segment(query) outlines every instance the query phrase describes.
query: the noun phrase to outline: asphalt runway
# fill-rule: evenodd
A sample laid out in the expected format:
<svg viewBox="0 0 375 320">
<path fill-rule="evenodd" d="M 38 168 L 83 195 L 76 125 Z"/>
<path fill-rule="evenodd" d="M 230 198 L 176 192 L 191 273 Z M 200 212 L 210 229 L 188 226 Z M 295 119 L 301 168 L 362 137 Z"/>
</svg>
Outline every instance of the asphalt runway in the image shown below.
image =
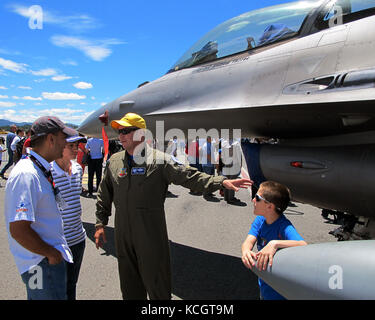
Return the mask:
<svg viewBox="0 0 375 320">
<path fill-rule="evenodd" d="M 223 300 L 232 299 L 249 300 L 258 299 L 259 294 L 256 276 L 241 264 L 241 245 L 246 237 L 254 217 L 249 190 L 240 190 L 236 196 L 242 201 L 241 206 L 228 205 L 216 191 L 216 197 L 209 201 L 200 196 L 191 195 L 188 190 L 178 186 L 171 185 L 169 189 L 173 195 L 167 198 L 165 206 L 170 244 L 173 274 L 173 299 L 194 299 Z M 96 199 L 81 197 L 83 212 L 82 219 L 87 233 L 86 248 L 77 289 L 77 300 L 117 300 L 121 298 L 113 238 L 113 217 L 111 217 L 109 225 L 106 229 L 108 242 L 103 249 L 96 250 L 94 240 L 95 208 Z M 319 209 L 305 204 L 295 203 L 296 207 L 289 207 L 285 214 L 309 244 L 315 243 L 336 241 L 328 232 L 338 227 L 327 222 L 321 217 Z M 0 219 L 0 289 L 0 300 L 21 300 L 26 299 L 25 287 L 16 268 L 13 257 L 9 250 L 4 218 Z M 5 181 L 0 179 L 2 187 L 0 187 L 0 209 L 3 217 L 4 205 L 4 191 Z"/>
</svg>

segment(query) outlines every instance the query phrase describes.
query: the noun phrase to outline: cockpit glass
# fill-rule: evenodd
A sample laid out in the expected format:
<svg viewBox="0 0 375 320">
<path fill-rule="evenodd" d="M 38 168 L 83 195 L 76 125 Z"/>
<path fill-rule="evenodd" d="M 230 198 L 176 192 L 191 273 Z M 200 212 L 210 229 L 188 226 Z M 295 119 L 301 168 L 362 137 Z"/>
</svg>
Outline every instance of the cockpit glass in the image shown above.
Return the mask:
<svg viewBox="0 0 375 320">
<path fill-rule="evenodd" d="M 310 0 L 306 1 L 293 2 L 248 12 L 227 21 L 223 23 L 208 33 L 190 48 L 179 60 L 172 68 L 171 71 L 178 70 L 200 64 L 262 46 L 295 36 L 299 31 L 307 15 L 315 8 L 321 5 L 323 1 Z"/>
</svg>

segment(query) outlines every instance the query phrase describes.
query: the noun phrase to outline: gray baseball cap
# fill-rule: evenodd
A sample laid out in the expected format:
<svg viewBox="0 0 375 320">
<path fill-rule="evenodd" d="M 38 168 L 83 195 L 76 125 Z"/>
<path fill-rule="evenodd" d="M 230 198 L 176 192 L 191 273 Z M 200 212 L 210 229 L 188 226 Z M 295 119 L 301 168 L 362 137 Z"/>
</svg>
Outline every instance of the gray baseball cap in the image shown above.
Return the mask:
<svg viewBox="0 0 375 320">
<path fill-rule="evenodd" d="M 51 133 L 55 133 L 59 131 L 61 131 L 67 135 L 69 137 L 78 135 L 78 132 L 75 130 L 66 126 L 59 118 L 52 116 L 43 116 L 34 121 L 31 128 L 31 140 L 34 140 L 41 136 L 47 135 L 47 134 Z"/>
</svg>

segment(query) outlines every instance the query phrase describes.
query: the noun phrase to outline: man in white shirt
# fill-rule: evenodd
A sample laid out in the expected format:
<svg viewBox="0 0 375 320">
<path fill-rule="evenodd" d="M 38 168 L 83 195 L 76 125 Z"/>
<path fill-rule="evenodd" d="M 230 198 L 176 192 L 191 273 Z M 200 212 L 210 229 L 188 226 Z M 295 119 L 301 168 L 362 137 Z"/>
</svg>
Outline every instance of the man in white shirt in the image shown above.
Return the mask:
<svg viewBox="0 0 375 320">
<path fill-rule="evenodd" d="M 88 163 L 88 187 L 89 197 L 93 197 L 93 186 L 94 172 L 96 176 L 96 190 L 98 190 L 99 185 L 101 181 L 102 176 L 103 156 L 104 147 L 104 143 L 102 139 L 94 138 L 89 138 L 86 145 L 86 152 L 89 152 L 90 155 Z"/>
<path fill-rule="evenodd" d="M 11 144 L 11 149 L 13 153 L 13 157 L 15 165 L 21 158 L 22 154 L 22 149 L 19 151 L 21 151 L 19 154 L 17 151 L 17 144 L 22 140 L 23 140 L 22 145 L 26 139 L 24 137 L 24 131 L 21 129 L 17 129 L 16 134 Z"/>
<path fill-rule="evenodd" d="M 28 157 L 19 161 L 10 174 L 6 186 L 5 219 L 10 250 L 14 257 L 19 272 L 26 286 L 28 300 L 66 299 L 66 266 L 65 261 L 72 262 L 72 256 L 64 236 L 62 219 L 58 206 L 64 206 L 60 192 L 54 185 L 50 169 L 50 162 L 61 157 L 66 143 L 66 138 L 77 134 L 76 130 L 66 127 L 57 117 L 41 117 L 32 124 L 31 148 Z"/>
<path fill-rule="evenodd" d="M 21 129 L 17 129 L 16 134 L 16 135 L 12 141 L 11 146 L 12 153 L 13 152 L 16 150 L 16 146 L 17 144 L 21 139 L 24 135 L 24 131 Z"/>
</svg>

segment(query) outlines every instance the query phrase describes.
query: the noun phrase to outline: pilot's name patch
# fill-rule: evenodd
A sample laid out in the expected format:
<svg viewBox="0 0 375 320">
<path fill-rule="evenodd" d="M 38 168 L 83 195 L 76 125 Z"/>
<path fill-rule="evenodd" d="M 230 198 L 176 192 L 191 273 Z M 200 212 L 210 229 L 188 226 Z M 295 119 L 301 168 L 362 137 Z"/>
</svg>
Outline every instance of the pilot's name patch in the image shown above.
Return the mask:
<svg viewBox="0 0 375 320">
<path fill-rule="evenodd" d="M 133 169 L 132 167 L 131 174 L 132 175 L 144 175 L 146 172 L 146 168 L 144 167 L 134 167 Z"/>
</svg>

